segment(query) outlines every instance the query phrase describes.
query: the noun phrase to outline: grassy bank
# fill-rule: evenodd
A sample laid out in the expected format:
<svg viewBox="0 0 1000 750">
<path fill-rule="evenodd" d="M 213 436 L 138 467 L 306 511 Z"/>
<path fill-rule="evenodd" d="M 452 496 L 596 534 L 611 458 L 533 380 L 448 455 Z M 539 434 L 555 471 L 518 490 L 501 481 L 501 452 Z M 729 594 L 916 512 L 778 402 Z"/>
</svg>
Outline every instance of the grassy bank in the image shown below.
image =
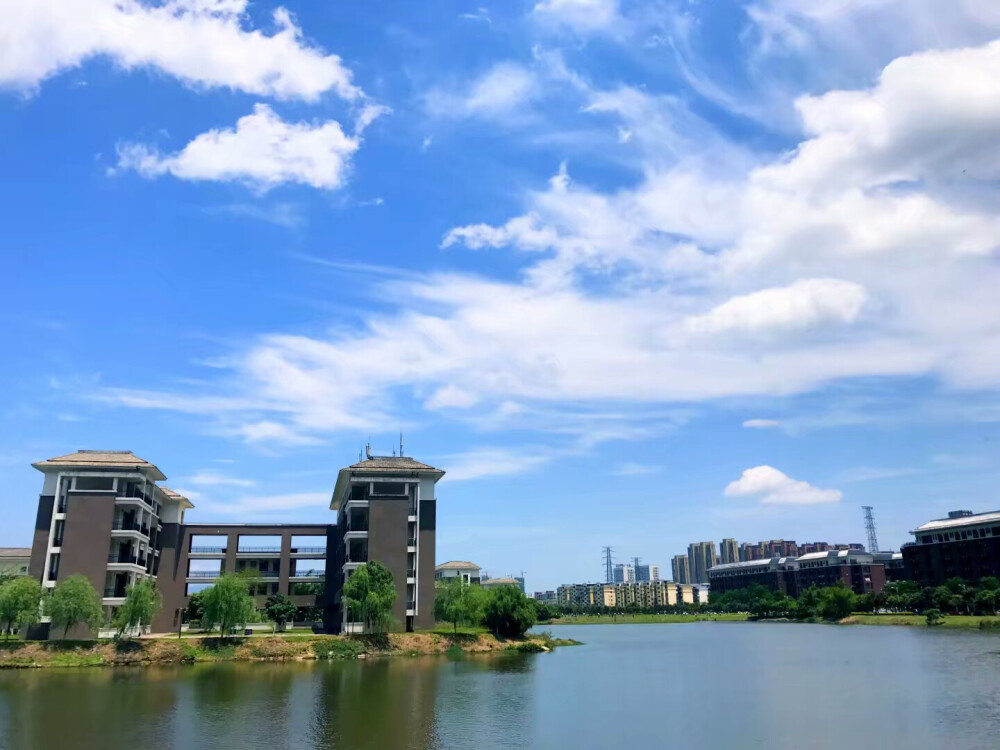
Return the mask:
<svg viewBox="0 0 1000 750">
<path fill-rule="evenodd" d="M 542 652 L 567 643 L 544 634 L 513 641 L 502 641 L 485 632 L 451 634 L 442 630 L 419 633 L 396 633 L 380 636 L 268 636 L 241 638 L 146 638 L 124 642 L 100 641 L 12 641 L 0 644 L 0 668 L 70 667 L 91 666 L 135 666 L 228 661 L 292 661 L 322 659 L 356 659 L 391 656 L 452 655 L 500 652 Z"/>
<path fill-rule="evenodd" d="M 908 626 L 927 627 L 925 615 L 905 614 L 855 614 L 842 620 L 840 624 L 851 625 Z M 933 627 L 965 629 L 1000 630 L 1000 618 L 992 616 L 945 615 L 940 624 Z"/>
<path fill-rule="evenodd" d="M 749 617 L 745 614 L 632 614 L 615 616 L 607 615 L 580 615 L 564 616 L 542 624 L 561 625 L 619 624 L 684 623 L 726 621 L 746 621 Z"/>
</svg>

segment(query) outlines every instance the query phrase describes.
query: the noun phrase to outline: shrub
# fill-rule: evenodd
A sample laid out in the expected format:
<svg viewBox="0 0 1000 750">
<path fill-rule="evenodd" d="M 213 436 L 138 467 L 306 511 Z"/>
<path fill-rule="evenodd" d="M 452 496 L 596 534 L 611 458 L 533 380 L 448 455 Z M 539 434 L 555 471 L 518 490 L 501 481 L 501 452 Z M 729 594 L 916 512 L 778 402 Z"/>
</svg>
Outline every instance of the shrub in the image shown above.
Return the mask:
<svg viewBox="0 0 1000 750">
<path fill-rule="evenodd" d="M 937 626 L 943 624 L 944 618 L 940 610 L 936 608 L 931 608 L 925 611 L 925 620 L 927 626 Z"/>
<path fill-rule="evenodd" d="M 535 609 L 531 602 L 520 589 L 510 586 L 501 586 L 491 590 L 486 601 L 484 621 L 487 627 L 499 637 L 513 638 L 522 637 L 529 628 L 535 624 L 536 616 Z"/>
</svg>

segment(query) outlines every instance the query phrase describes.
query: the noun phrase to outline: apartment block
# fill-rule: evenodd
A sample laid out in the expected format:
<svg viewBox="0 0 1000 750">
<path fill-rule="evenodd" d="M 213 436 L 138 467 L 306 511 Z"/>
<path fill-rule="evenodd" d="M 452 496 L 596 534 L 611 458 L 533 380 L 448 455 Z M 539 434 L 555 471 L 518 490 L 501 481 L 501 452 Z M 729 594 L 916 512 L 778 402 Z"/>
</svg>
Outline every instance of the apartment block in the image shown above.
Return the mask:
<svg viewBox="0 0 1000 750">
<path fill-rule="evenodd" d="M 708 570 L 716 565 L 717 559 L 715 543 L 711 541 L 691 543 L 688 548 L 691 583 L 709 583 Z"/>
<path fill-rule="evenodd" d="M 720 545 L 720 564 L 728 564 L 740 561 L 739 547 L 738 542 L 733 538 L 724 538 Z"/>
<path fill-rule="evenodd" d="M 435 484 L 443 472 L 405 457 L 371 458 L 340 471 L 331 507 L 339 512 L 338 524 L 188 524 L 184 515 L 194 507 L 188 498 L 159 484 L 167 478 L 155 465 L 128 451 L 81 451 L 32 464 L 44 475 L 27 571 L 49 589 L 70 575 L 83 574 L 101 594 L 107 619 L 124 600 L 127 587 L 146 577 L 155 580 L 163 599 L 162 610 L 149 628 L 159 633 L 180 628 L 191 595 L 208 587 L 223 573 L 252 573 L 256 603 L 260 608 L 268 595 L 279 593 L 291 597 L 303 618 L 320 609 L 326 630 L 337 633 L 357 624 L 346 622 L 340 605 L 343 582 L 358 565 L 370 559 L 384 563 L 392 573 L 397 587 L 396 620 L 407 628 L 433 625 Z M 69 632 L 69 638 L 84 638 L 94 634 L 77 627 Z M 33 634 L 48 638 L 48 627 L 44 622 Z"/>
<path fill-rule="evenodd" d="M 844 584 L 859 594 L 882 591 L 886 581 L 884 562 L 875 559 L 871 553 L 857 550 L 830 550 L 793 557 L 773 557 L 760 560 L 745 561 L 718 566 L 709 572 L 712 590 L 722 593 L 758 585 L 796 597 L 811 585 L 822 587 Z"/>
<path fill-rule="evenodd" d="M 31 548 L 0 548 L 0 576 L 5 575 L 19 576 L 28 574 L 31 552 Z"/>
<path fill-rule="evenodd" d="M 626 583 L 636 581 L 636 571 L 632 564 L 614 564 L 613 571 L 613 583 Z"/>
<path fill-rule="evenodd" d="M 690 561 L 688 555 L 675 555 L 672 560 L 672 577 L 674 581 L 680 584 L 691 584 Z"/>
</svg>

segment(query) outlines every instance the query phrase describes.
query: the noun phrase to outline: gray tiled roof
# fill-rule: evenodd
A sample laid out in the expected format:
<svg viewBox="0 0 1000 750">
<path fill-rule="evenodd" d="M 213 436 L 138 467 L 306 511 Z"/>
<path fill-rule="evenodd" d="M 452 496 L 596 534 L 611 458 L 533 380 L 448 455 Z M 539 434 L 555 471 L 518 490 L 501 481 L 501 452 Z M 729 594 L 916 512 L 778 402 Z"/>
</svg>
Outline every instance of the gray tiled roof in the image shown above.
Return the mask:
<svg viewBox="0 0 1000 750">
<path fill-rule="evenodd" d="M 0 558 L 29 558 L 31 553 L 31 548 L 0 548 Z"/>
<path fill-rule="evenodd" d="M 352 465 L 348 468 L 353 469 L 375 471 L 420 470 L 429 471 L 438 471 L 434 467 L 417 461 L 409 457 L 375 457 L 367 459 Z"/>
<path fill-rule="evenodd" d="M 37 469 L 68 467 L 82 467 L 98 469 L 103 468 L 148 469 L 153 471 L 161 479 L 165 478 L 155 465 L 129 451 L 99 450 L 87 450 L 83 449 L 73 453 L 52 458 L 32 464 Z"/>
<path fill-rule="evenodd" d="M 448 570 L 459 569 L 463 570 L 468 569 L 474 569 L 479 570 L 480 566 L 468 561 L 450 561 L 437 565 L 435 569 L 438 570 Z"/>
</svg>

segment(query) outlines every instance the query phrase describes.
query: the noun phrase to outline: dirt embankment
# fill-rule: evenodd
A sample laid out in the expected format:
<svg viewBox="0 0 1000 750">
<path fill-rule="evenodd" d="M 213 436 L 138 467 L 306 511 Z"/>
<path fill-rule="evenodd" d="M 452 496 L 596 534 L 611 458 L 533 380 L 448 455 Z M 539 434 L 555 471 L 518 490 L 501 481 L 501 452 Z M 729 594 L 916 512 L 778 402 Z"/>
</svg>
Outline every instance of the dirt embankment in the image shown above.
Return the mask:
<svg viewBox="0 0 1000 750">
<path fill-rule="evenodd" d="M 513 641 L 502 641 L 490 634 L 394 633 L 380 636 L 263 636 L 243 638 L 147 638 L 125 641 L 88 641 L 0 642 L 0 668 L 70 667 L 75 666 L 134 666 L 227 661 L 281 661 L 327 659 L 361 659 L 373 657 L 495 652 L 508 651 L 534 652 L 547 651 L 559 644 L 544 637 L 536 637 Z"/>
</svg>

